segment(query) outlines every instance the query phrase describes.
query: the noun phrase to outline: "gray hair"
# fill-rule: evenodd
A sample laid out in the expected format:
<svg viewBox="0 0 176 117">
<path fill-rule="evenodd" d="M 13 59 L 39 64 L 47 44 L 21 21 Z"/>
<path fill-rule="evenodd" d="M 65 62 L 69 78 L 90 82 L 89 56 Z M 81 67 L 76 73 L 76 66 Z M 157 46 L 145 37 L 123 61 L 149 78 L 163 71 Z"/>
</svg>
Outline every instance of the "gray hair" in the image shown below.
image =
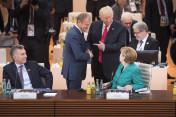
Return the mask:
<svg viewBox="0 0 176 117">
<path fill-rule="evenodd" d="M 111 15 L 111 13 L 113 17 L 113 11 L 111 7 L 107 6 L 103 7 L 99 10 L 99 17 L 104 16 Z"/>
<path fill-rule="evenodd" d="M 11 48 L 10 53 L 11 57 L 14 61 L 13 56 L 15 56 L 17 54 L 17 50 L 20 49 L 20 50 L 24 49 L 24 46 L 22 45 L 15 45 Z"/>
<path fill-rule="evenodd" d="M 91 18 L 89 14 L 87 13 L 82 13 L 78 15 L 77 18 L 77 22 L 78 24 L 78 20 L 82 22 L 85 20 L 83 19 L 89 18 L 91 21 Z"/>
<path fill-rule="evenodd" d="M 133 19 L 131 13 L 129 12 L 124 12 L 121 16 L 121 20 L 126 19 L 124 18 L 129 18 Z"/>
<path fill-rule="evenodd" d="M 138 22 L 133 25 L 133 29 L 138 29 L 140 31 L 146 30 L 144 31 L 148 32 L 148 28 L 146 24 L 147 23 L 142 22 Z"/>
</svg>

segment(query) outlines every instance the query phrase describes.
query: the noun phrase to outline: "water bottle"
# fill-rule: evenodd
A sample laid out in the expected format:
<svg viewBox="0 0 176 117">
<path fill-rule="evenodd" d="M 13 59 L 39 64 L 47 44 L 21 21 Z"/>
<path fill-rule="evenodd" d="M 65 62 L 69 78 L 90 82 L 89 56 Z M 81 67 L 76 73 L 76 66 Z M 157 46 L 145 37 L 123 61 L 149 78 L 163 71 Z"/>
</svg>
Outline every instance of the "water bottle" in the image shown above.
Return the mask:
<svg viewBox="0 0 176 117">
<path fill-rule="evenodd" d="M 3 87 L 2 85 L 3 92 L 2 90 L 3 95 L 6 95 L 6 79 L 3 79 Z"/>
<path fill-rule="evenodd" d="M 6 94 L 9 95 L 11 95 L 11 86 L 10 79 L 8 79 L 6 90 Z"/>
<path fill-rule="evenodd" d="M 104 94 L 103 87 L 103 80 L 101 78 L 100 83 L 100 95 L 103 95 Z"/>
<path fill-rule="evenodd" d="M 99 95 L 99 87 L 100 89 L 99 84 L 99 80 L 97 78 L 96 80 L 95 93 L 97 95 Z"/>
</svg>

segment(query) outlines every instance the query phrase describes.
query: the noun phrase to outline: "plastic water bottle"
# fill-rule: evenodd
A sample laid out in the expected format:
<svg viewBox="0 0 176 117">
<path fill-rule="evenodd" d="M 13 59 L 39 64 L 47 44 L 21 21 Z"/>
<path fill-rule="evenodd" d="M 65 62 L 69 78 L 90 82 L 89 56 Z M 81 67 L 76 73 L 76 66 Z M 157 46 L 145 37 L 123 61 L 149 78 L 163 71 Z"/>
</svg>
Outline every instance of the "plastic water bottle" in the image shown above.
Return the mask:
<svg viewBox="0 0 176 117">
<path fill-rule="evenodd" d="M 103 95 L 104 94 L 103 87 L 103 80 L 101 78 L 100 83 L 100 95 Z"/>
<path fill-rule="evenodd" d="M 9 95 L 11 95 L 11 86 L 10 79 L 8 79 L 6 90 L 6 94 Z"/>
<path fill-rule="evenodd" d="M 3 92 L 2 90 L 3 95 L 6 95 L 6 79 L 3 79 L 3 87 L 2 85 Z"/>
<path fill-rule="evenodd" d="M 99 80 L 97 78 L 96 80 L 95 93 L 97 95 L 99 95 L 99 87 L 100 89 L 99 84 Z"/>
</svg>

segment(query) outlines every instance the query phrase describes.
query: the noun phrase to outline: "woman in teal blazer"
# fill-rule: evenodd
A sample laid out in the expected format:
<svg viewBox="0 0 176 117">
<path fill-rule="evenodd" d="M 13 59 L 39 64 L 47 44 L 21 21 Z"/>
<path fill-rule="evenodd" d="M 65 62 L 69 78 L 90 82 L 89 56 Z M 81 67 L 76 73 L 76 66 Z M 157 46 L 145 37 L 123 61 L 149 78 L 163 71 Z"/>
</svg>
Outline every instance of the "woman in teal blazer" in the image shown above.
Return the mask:
<svg viewBox="0 0 176 117">
<path fill-rule="evenodd" d="M 107 83 L 104 83 L 103 85 L 105 89 L 109 87 L 111 87 L 111 89 L 116 89 L 118 85 L 119 86 L 124 87 L 126 91 L 127 90 L 132 90 L 132 89 L 134 90 L 142 88 L 144 88 L 144 84 L 141 72 L 140 69 L 133 63 L 136 61 L 137 55 L 136 51 L 133 48 L 129 47 L 123 47 L 122 49 L 121 47 L 120 62 L 121 62 L 116 72 L 114 78 L 113 76 L 113 80 Z"/>
</svg>

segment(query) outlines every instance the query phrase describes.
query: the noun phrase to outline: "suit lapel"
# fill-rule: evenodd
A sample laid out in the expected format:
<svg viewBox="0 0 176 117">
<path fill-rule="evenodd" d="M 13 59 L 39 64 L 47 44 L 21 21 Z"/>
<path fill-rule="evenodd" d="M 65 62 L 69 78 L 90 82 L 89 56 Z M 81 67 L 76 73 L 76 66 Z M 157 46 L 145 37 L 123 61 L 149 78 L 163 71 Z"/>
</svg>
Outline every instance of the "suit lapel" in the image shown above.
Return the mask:
<svg viewBox="0 0 176 117">
<path fill-rule="evenodd" d="M 149 50 L 150 40 L 149 35 L 148 37 L 145 44 L 144 49 L 145 50 Z"/>
<path fill-rule="evenodd" d="M 28 63 L 27 62 L 24 64 L 28 74 L 31 81 L 32 83 L 32 78 L 31 69 Z"/>
<path fill-rule="evenodd" d="M 17 82 L 19 82 L 21 84 L 20 78 L 19 77 L 18 70 L 14 62 L 12 65 L 12 68 L 15 75 L 15 80 L 17 79 Z M 15 82 L 16 82 L 16 81 L 15 81 Z"/>
<path fill-rule="evenodd" d="M 99 36 L 98 39 L 99 39 L 98 42 L 98 44 L 100 40 L 101 42 L 102 34 L 103 22 L 101 22 L 99 26 L 96 28 L 101 30 L 97 30 L 97 35 Z"/>
<path fill-rule="evenodd" d="M 105 40 L 104 44 L 105 43 L 107 43 L 107 42 L 110 37 L 108 37 L 112 34 L 110 33 L 113 33 L 115 29 L 114 26 L 114 20 L 110 27 L 106 37 Z"/>
<path fill-rule="evenodd" d="M 81 40 L 81 45 L 84 45 L 82 47 L 84 48 L 82 48 L 85 52 L 86 50 L 85 51 L 86 47 L 86 42 L 84 37 L 81 33 L 79 29 L 75 26 L 72 28 L 74 28 L 80 37 L 81 38 L 80 42 Z"/>
</svg>

